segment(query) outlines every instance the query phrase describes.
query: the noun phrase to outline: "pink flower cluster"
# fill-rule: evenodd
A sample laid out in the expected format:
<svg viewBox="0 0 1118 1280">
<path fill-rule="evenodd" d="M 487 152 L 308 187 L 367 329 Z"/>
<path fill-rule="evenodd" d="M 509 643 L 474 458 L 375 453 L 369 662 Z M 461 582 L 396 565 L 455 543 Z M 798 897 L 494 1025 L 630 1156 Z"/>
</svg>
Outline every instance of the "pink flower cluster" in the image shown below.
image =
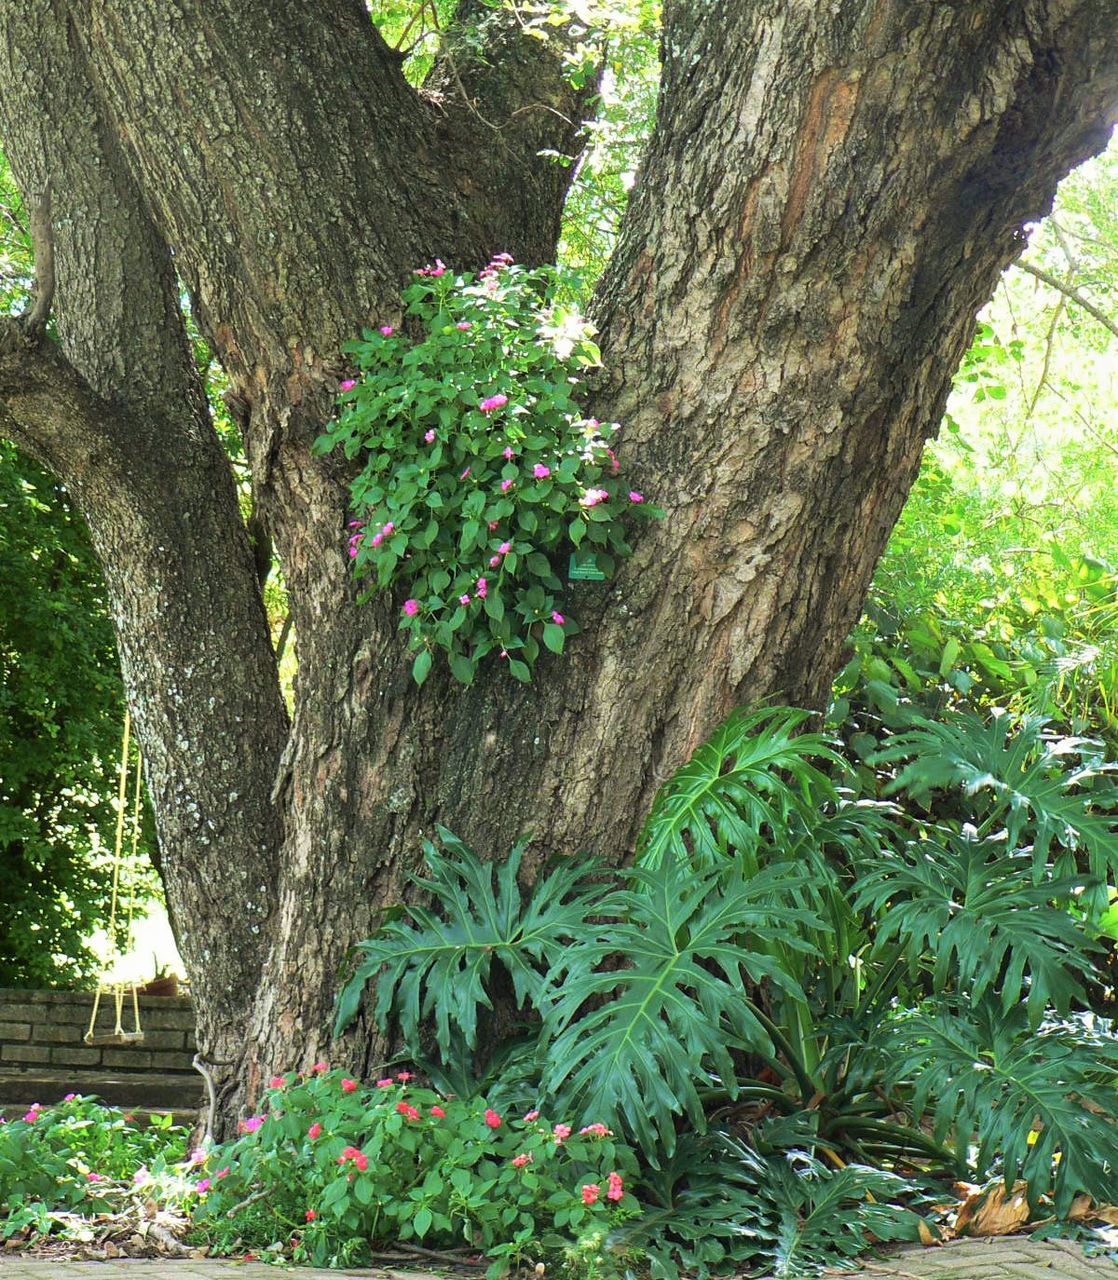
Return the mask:
<svg viewBox="0 0 1118 1280">
<path fill-rule="evenodd" d="M 582 1128 L 579 1132 L 579 1136 L 588 1136 L 604 1138 L 613 1136 L 612 1131 L 603 1124 L 599 1123 L 594 1123 Z"/>
<path fill-rule="evenodd" d="M 617 1173 L 612 1171 L 608 1176 L 606 1196 L 607 1200 L 615 1203 L 621 1200 L 624 1194 L 622 1177 Z M 584 1184 L 581 1188 L 581 1197 L 583 1205 L 590 1207 L 597 1203 L 601 1194 L 601 1184 Z"/>
<path fill-rule="evenodd" d="M 514 260 L 512 256 L 506 252 L 494 255 L 486 267 L 479 272 L 478 279 L 491 285 L 495 285 L 498 274 L 512 264 Z"/>
<path fill-rule="evenodd" d="M 396 1105 L 396 1111 L 410 1121 L 417 1121 L 421 1119 L 421 1115 L 415 1107 L 402 1101 Z"/>
<path fill-rule="evenodd" d="M 445 274 L 447 268 L 441 260 L 436 258 L 434 267 L 430 266 L 416 270 L 413 274 L 422 277 L 438 278 Z"/>
<path fill-rule="evenodd" d="M 346 1146 L 343 1150 L 337 1161 L 339 1166 L 344 1166 L 348 1161 L 352 1161 L 355 1167 L 361 1172 L 365 1172 L 368 1167 L 368 1157 L 357 1148 L 350 1146 Z"/>
<path fill-rule="evenodd" d="M 250 1116 L 240 1122 L 238 1126 L 238 1132 L 242 1134 L 251 1134 L 256 1132 L 262 1127 L 265 1122 L 266 1116 Z"/>
<path fill-rule="evenodd" d="M 499 568 L 503 557 L 507 555 L 511 552 L 511 544 L 506 541 L 499 545 L 497 553 L 490 558 L 489 563 L 489 568 L 494 569 Z"/>
<path fill-rule="evenodd" d="M 579 505 L 589 509 L 603 502 L 608 501 L 609 495 L 607 491 L 603 489 L 590 488 L 585 491 L 579 500 Z"/>
<path fill-rule="evenodd" d="M 508 397 L 502 394 L 496 394 L 481 401 L 479 408 L 482 413 L 488 414 L 508 404 Z"/>
</svg>

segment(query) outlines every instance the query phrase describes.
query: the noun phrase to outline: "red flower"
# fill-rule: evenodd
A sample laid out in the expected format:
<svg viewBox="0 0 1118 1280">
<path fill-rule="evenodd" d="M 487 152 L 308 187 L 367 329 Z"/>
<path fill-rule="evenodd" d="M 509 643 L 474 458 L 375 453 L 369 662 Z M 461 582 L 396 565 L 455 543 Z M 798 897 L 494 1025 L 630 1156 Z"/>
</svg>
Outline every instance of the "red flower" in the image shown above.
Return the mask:
<svg viewBox="0 0 1118 1280">
<path fill-rule="evenodd" d="M 368 1169 L 368 1157 L 359 1151 L 353 1158 L 353 1162 L 359 1171 L 364 1172 Z"/>
<path fill-rule="evenodd" d="M 403 1071 L 397 1074 L 396 1078 L 400 1083 L 405 1084 L 413 1078 L 412 1073 L 405 1071 Z"/>
<path fill-rule="evenodd" d="M 432 1118 L 440 1119 L 445 1118 L 445 1112 L 439 1105 L 433 1105 L 430 1110 L 430 1114 Z"/>
<path fill-rule="evenodd" d="M 485 1125 L 494 1130 L 500 1128 L 502 1123 L 501 1119 L 497 1113 L 491 1109 L 487 1109 L 484 1114 Z"/>
<path fill-rule="evenodd" d="M 621 1176 L 615 1172 L 611 1172 L 608 1176 L 608 1182 L 607 1199 L 612 1202 L 616 1202 L 621 1200 L 623 1196 L 623 1181 Z"/>
<path fill-rule="evenodd" d="M 270 1079 L 269 1087 L 274 1090 L 278 1090 L 283 1088 L 285 1084 L 285 1079 L 280 1076 L 275 1076 Z"/>
<path fill-rule="evenodd" d="M 305 1213 L 305 1221 L 309 1223 L 315 1221 L 316 1217 L 316 1212 L 312 1209 L 308 1209 Z"/>
<path fill-rule="evenodd" d="M 343 1093 L 351 1093 L 357 1090 L 358 1086 L 357 1082 L 347 1078 L 343 1078 L 341 1082 L 341 1088 Z"/>
<path fill-rule="evenodd" d="M 600 1194 L 600 1186 L 597 1184 L 584 1184 L 581 1189 L 581 1196 L 583 1204 L 588 1207 L 593 1205 L 598 1201 Z"/>
<path fill-rule="evenodd" d="M 308 1138 L 313 1141 L 319 1137 L 321 1133 L 321 1124 L 316 1122 L 308 1129 Z"/>
<path fill-rule="evenodd" d="M 397 1113 L 404 1115 L 406 1119 L 414 1121 L 421 1119 L 420 1114 L 416 1108 L 405 1102 L 399 1102 L 396 1107 Z"/>
</svg>

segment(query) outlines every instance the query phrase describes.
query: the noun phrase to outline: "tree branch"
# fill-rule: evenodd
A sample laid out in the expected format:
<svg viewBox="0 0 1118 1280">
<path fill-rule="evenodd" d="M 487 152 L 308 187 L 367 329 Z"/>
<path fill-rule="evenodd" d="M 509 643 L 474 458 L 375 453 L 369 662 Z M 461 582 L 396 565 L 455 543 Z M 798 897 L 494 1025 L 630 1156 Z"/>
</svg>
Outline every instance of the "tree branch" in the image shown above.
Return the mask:
<svg viewBox="0 0 1118 1280">
<path fill-rule="evenodd" d="M 44 332 L 53 302 L 55 287 L 55 262 L 53 229 L 51 219 L 52 182 L 48 176 L 40 198 L 30 216 L 30 231 L 36 270 L 36 278 L 32 305 L 21 319 L 25 331 L 29 336 L 39 336 Z"/>
<path fill-rule="evenodd" d="M 1067 299 L 1087 312 L 1118 338 L 1118 324 L 1073 286 L 1043 269 L 1025 261 L 1019 261 L 1014 265 L 1056 290 Z"/>
</svg>

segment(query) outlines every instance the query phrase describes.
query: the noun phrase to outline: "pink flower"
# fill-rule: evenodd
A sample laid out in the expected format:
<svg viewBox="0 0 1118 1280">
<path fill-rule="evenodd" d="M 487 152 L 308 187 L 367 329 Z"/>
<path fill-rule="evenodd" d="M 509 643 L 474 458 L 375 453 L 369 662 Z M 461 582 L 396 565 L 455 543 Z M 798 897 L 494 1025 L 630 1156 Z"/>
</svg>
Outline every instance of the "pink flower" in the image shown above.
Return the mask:
<svg viewBox="0 0 1118 1280">
<path fill-rule="evenodd" d="M 553 1136 L 557 1145 L 561 1145 L 570 1135 L 572 1131 L 571 1126 L 563 1124 L 556 1124 L 553 1129 Z"/>
<path fill-rule="evenodd" d="M 321 1135 L 322 1127 L 320 1123 L 316 1122 L 309 1127 L 307 1136 L 309 1140 L 314 1141 Z"/>
<path fill-rule="evenodd" d="M 513 485 L 514 481 L 510 479 L 501 480 L 500 488 L 503 493 L 507 492 Z"/>
<path fill-rule="evenodd" d="M 410 1121 L 416 1121 L 421 1118 L 418 1110 L 411 1105 L 405 1102 L 399 1102 L 396 1107 L 396 1111 Z"/>
<path fill-rule="evenodd" d="M 490 521 L 488 524 L 488 530 L 491 532 L 495 531 L 498 526 L 499 521 Z"/>
<path fill-rule="evenodd" d="M 356 381 L 352 379 L 347 379 L 340 382 L 339 387 L 339 391 L 343 393 L 351 391 L 356 385 Z"/>
<path fill-rule="evenodd" d="M 380 546 L 384 539 L 383 532 L 378 532 L 371 540 L 371 544 L 374 549 Z"/>
<path fill-rule="evenodd" d="M 440 259 L 436 258 L 435 263 L 435 267 L 429 270 L 429 276 L 436 278 L 441 277 L 446 271 L 446 266 Z"/>
<path fill-rule="evenodd" d="M 484 600 L 487 596 L 487 580 L 484 578 L 478 578 L 476 586 L 476 593 L 479 599 Z"/>
<path fill-rule="evenodd" d="M 501 1119 L 497 1113 L 491 1109 L 487 1109 L 484 1114 L 484 1120 L 486 1125 L 493 1130 L 500 1128 L 502 1123 Z"/>
<path fill-rule="evenodd" d="M 25 1123 L 30 1124 L 35 1123 L 39 1117 L 39 1113 L 32 1109 L 25 1114 L 22 1118 Z"/>
<path fill-rule="evenodd" d="M 403 609 L 403 613 L 408 617 L 412 617 L 416 616 L 419 610 L 419 603 L 414 599 L 409 599 L 404 602 Z"/>
<path fill-rule="evenodd" d="M 527 1164 L 535 1162 L 531 1153 L 523 1153 L 513 1158 L 511 1163 L 514 1168 L 524 1168 Z"/>
<path fill-rule="evenodd" d="M 617 1172 L 611 1172 L 608 1176 L 608 1182 L 607 1199 L 613 1202 L 621 1200 L 624 1194 L 622 1177 Z"/>
<path fill-rule="evenodd" d="M 376 1080 L 376 1088 L 381 1089 L 390 1088 L 394 1086 L 394 1082 L 390 1077 Z"/>
<path fill-rule="evenodd" d="M 508 397 L 502 394 L 497 394 L 481 401 L 479 407 L 482 412 L 487 414 L 505 406 L 508 402 Z"/>
<path fill-rule="evenodd" d="M 361 1168 L 360 1160 L 365 1159 L 359 1149 L 352 1146 L 345 1146 L 337 1161 L 339 1166 L 343 1166 L 346 1162 L 351 1160 Z"/>
<path fill-rule="evenodd" d="M 523 1119 L 525 1123 L 531 1123 L 538 1119 L 540 1113 L 538 1109 L 534 1109 L 525 1114 Z"/>
<path fill-rule="evenodd" d="M 150 1180 L 150 1176 L 146 1166 L 142 1166 L 133 1174 L 133 1184 L 137 1186 L 145 1185 Z"/>
<path fill-rule="evenodd" d="M 357 1169 L 362 1172 L 367 1171 L 368 1165 L 368 1157 L 359 1151 L 353 1158 L 353 1162 Z"/>
<path fill-rule="evenodd" d="M 498 269 L 509 266 L 514 262 L 514 258 L 506 252 L 502 252 L 493 256 L 489 265 Z"/>
<path fill-rule="evenodd" d="M 358 1084 L 354 1080 L 347 1078 L 343 1078 L 341 1082 L 341 1089 L 343 1093 L 351 1093 L 357 1090 Z"/>
<path fill-rule="evenodd" d="M 391 337 L 394 331 L 393 327 L 388 325 L 381 326 L 379 331 L 382 336 L 386 338 Z"/>
<path fill-rule="evenodd" d="M 630 491 L 628 496 L 631 503 L 636 504 L 640 504 L 644 502 L 644 498 L 642 494 L 636 491 Z"/>
<path fill-rule="evenodd" d="M 544 479 L 550 476 L 550 469 L 545 465 L 537 463 L 533 469 L 533 477 L 536 479 Z"/>
<path fill-rule="evenodd" d="M 280 1076 L 273 1076 L 269 1083 L 269 1088 L 276 1090 L 284 1088 L 286 1082 L 284 1078 Z"/>
<path fill-rule="evenodd" d="M 439 1105 L 433 1105 L 430 1109 L 430 1114 L 432 1118 L 439 1119 L 445 1118 L 446 1113 Z"/>
<path fill-rule="evenodd" d="M 382 531 L 383 535 L 387 537 L 394 532 L 395 527 L 393 522 L 389 521 L 383 527 Z"/>
<path fill-rule="evenodd" d="M 98 1183 L 105 1180 L 104 1176 L 99 1173 L 91 1171 L 86 1174 L 86 1178 L 89 1183 Z"/>
<path fill-rule="evenodd" d="M 600 1194 L 600 1186 L 597 1184 L 584 1184 L 581 1189 L 581 1196 L 583 1204 L 588 1207 L 593 1205 L 598 1201 Z"/>
<path fill-rule="evenodd" d="M 503 556 L 509 554 L 511 550 L 511 544 L 508 542 L 503 542 L 498 549 L 498 554 Z"/>
<path fill-rule="evenodd" d="M 68 1102 L 72 1101 L 77 1098 L 78 1094 L 71 1092 L 64 1096 L 63 1102 Z"/>
<path fill-rule="evenodd" d="M 413 1077 L 412 1073 L 405 1070 L 398 1073 L 396 1079 L 403 1084 L 407 1084 Z"/>
<path fill-rule="evenodd" d="M 468 467 L 460 474 L 460 480 L 465 480 L 470 475 L 472 467 Z"/>
<path fill-rule="evenodd" d="M 305 1213 L 305 1222 L 310 1223 L 316 1221 L 316 1213 L 314 1209 L 308 1209 Z"/>
<path fill-rule="evenodd" d="M 196 1184 L 196 1190 L 198 1194 L 204 1194 L 210 1190 L 211 1186 L 211 1180 L 207 1178 L 203 1178 Z"/>
<path fill-rule="evenodd" d="M 602 489 L 596 489 L 592 488 L 585 491 L 579 500 L 579 504 L 584 507 L 590 508 L 608 500 L 609 496 L 608 492 Z"/>
<path fill-rule="evenodd" d="M 556 611 L 553 611 L 551 617 L 554 624 L 561 627 L 565 625 L 565 616 Z"/>
<path fill-rule="evenodd" d="M 611 461 L 611 474 L 615 476 L 618 474 L 620 468 L 618 460 L 612 450 L 607 447 L 606 452 Z"/>
<path fill-rule="evenodd" d="M 431 443 L 435 440 L 436 434 L 434 429 L 430 429 L 425 433 L 424 438 L 425 442 Z"/>
<path fill-rule="evenodd" d="M 459 604 L 464 607 L 469 606 L 471 598 L 468 594 L 464 594 L 459 597 Z"/>
<path fill-rule="evenodd" d="M 498 555 L 493 555 L 489 561 L 489 568 L 494 569 L 499 568 L 501 561 L 501 557 Z"/>
<path fill-rule="evenodd" d="M 511 446 L 507 446 L 503 451 L 503 455 L 506 460 L 511 460 L 515 456 L 513 450 Z"/>
<path fill-rule="evenodd" d="M 350 559 L 356 558 L 364 534 L 359 532 L 350 538 L 348 546 L 348 554 Z M 374 547 L 378 540 L 374 539 Z"/>
<path fill-rule="evenodd" d="M 238 1132 L 245 1134 L 251 1134 L 257 1132 L 263 1125 L 265 1121 L 265 1116 L 250 1116 L 240 1122 L 238 1126 Z"/>
<path fill-rule="evenodd" d="M 217 1172 L 214 1180 L 219 1181 L 229 1176 L 232 1167 L 226 1166 Z"/>
<path fill-rule="evenodd" d="M 327 1062 L 316 1062 L 311 1069 L 311 1074 L 324 1074 L 329 1070 Z"/>
<path fill-rule="evenodd" d="M 595 1123 L 582 1128 L 579 1132 L 579 1136 L 591 1136 L 600 1138 L 604 1138 L 612 1136 L 612 1132 L 603 1124 L 599 1123 Z"/>
<path fill-rule="evenodd" d="M 204 1164 L 206 1159 L 206 1152 L 201 1148 L 196 1148 L 190 1153 L 189 1163 L 193 1166 L 198 1166 Z"/>
<path fill-rule="evenodd" d="M 471 323 L 467 321 L 461 321 L 456 324 L 456 328 L 460 331 L 465 331 L 471 329 Z"/>
</svg>

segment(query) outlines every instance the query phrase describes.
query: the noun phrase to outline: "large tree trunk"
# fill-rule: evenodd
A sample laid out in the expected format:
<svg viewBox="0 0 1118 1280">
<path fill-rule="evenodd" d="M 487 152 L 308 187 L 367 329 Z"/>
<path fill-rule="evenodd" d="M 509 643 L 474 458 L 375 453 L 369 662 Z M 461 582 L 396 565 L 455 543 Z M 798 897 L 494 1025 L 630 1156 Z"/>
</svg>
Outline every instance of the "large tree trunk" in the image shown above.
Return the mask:
<svg viewBox="0 0 1118 1280">
<path fill-rule="evenodd" d="M 557 54 L 490 14 L 487 38 L 450 47 L 428 97 L 412 91 L 357 0 L 306 6 L 178 0 L 173 22 L 157 0 L 10 0 L 0 23 L 13 55 L 0 69 L 2 139 L 26 191 L 42 178 L 36 151 L 53 148 L 85 237 L 99 221 L 89 194 L 101 179 L 66 161 L 65 116 L 86 113 L 161 250 L 142 278 L 168 281 L 168 247 L 241 406 L 256 501 L 282 560 L 300 647 L 294 721 L 277 771 L 282 714 L 259 636 L 231 643 L 260 611 L 227 477 L 192 495 L 189 529 L 168 489 L 216 444 L 200 410 L 158 418 L 184 456 L 173 480 L 81 448 L 81 428 L 53 436 L 26 406 L 19 428 L 76 491 L 107 567 L 146 751 L 167 769 L 155 798 L 167 831 L 188 828 L 179 786 L 208 796 L 198 822 L 228 813 L 230 760 L 252 780 L 245 807 L 260 835 L 254 852 L 226 845 L 237 866 L 268 867 L 266 953 L 247 1052 L 230 1068 L 226 1122 L 265 1069 L 306 1065 L 326 1051 L 339 966 L 416 864 L 419 837 L 440 820 L 493 857 L 531 830 L 538 858 L 555 851 L 624 859 L 657 786 L 734 705 L 767 696 L 819 706 L 983 301 L 1069 167 L 1104 144 L 1118 95 L 1112 0 L 1031 0 L 1014 6 L 853 0 L 827 8 L 786 2 L 666 7 L 660 116 L 617 253 L 597 298 L 607 369 L 592 410 L 622 420 L 626 474 L 667 511 L 611 587 L 573 587 L 571 609 L 587 629 L 524 690 L 495 663 L 467 690 L 435 672 L 420 692 L 411 684 L 392 599 L 357 609 L 344 555 L 345 470 L 309 454 L 343 368 L 339 346 L 371 319 L 392 320 L 399 280 L 430 256 L 472 268 L 497 248 L 534 262 L 552 254 L 566 178 L 536 153 L 571 149 L 581 101 L 562 81 Z M 183 682 L 207 638 L 241 659 L 222 696 L 242 736 L 201 755 L 177 748 L 178 716 L 203 716 L 202 693 Z M 71 364 L 107 400 L 125 396 L 130 375 L 110 342 L 69 342 L 61 319 L 97 286 L 95 267 L 75 254 L 59 292 L 60 333 Z M 180 635 L 140 662 L 136 584 L 166 570 L 149 543 L 153 529 L 176 564 Z M 28 21 L 50 31 L 80 91 L 60 116 L 32 86 L 19 110 L 6 104 L 26 77 Z M 167 864 L 168 893 L 189 920 L 211 866 L 199 839 Z M 114 477 L 151 523 L 130 536 L 122 505 L 99 515 L 88 473 Z M 239 901 L 224 909 L 226 959 L 257 939 Z M 368 1068 L 381 1045 L 366 1028 L 332 1051 Z M 212 1029 L 206 957 L 186 945 L 185 955 Z M 21 363 L 14 358 L 0 397 L 14 420 Z M 198 537 L 228 550 L 206 560 Z M 469 61 L 480 42 L 488 54 L 485 70 Z"/>
</svg>

